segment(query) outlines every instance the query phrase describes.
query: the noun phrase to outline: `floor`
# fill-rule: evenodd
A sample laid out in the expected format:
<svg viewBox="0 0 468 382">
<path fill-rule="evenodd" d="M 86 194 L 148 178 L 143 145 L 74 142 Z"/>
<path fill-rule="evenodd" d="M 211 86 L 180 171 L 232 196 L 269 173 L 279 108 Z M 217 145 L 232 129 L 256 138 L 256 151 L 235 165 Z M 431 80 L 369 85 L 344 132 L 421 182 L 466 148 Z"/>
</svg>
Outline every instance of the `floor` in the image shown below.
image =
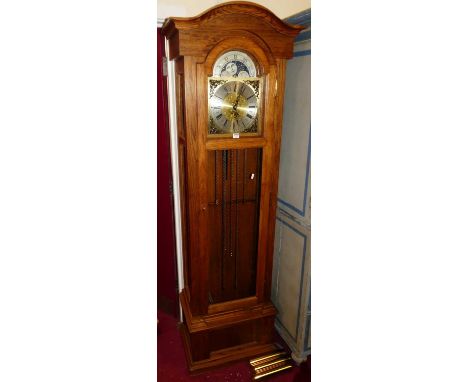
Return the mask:
<svg viewBox="0 0 468 382">
<path fill-rule="evenodd" d="M 158 344 L 157 363 L 158 371 L 157 378 L 159 382 L 174 381 L 189 381 L 193 382 L 204 381 L 226 381 L 247 382 L 253 380 L 253 374 L 248 361 L 239 362 L 217 370 L 211 371 L 195 376 L 190 376 L 186 365 L 185 356 L 180 336 L 177 327 L 177 319 L 160 310 L 158 312 Z M 303 382 L 310 381 L 310 357 L 308 361 L 302 364 L 279 374 L 260 379 L 271 382 Z"/>
</svg>

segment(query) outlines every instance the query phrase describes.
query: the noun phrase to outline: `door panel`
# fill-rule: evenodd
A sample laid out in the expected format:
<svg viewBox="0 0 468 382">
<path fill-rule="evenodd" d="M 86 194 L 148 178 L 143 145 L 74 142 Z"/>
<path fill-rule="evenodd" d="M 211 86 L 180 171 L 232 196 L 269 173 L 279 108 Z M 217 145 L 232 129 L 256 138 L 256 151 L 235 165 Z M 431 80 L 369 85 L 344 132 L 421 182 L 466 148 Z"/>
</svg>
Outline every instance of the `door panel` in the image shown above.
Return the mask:
<svg viewBox="0 0 468 382">
<path fill-rule="evenodd" d="M 255 295 L 259 213 L 261 168 L 262 149 L 251 149 L 213 150 L 208 152 L 208 205 L 209 219 L 208 230 L 209 234 L 210 286 L 209 303 L 217 303 L 229 300 L 238 299 Z"/>
</svg>

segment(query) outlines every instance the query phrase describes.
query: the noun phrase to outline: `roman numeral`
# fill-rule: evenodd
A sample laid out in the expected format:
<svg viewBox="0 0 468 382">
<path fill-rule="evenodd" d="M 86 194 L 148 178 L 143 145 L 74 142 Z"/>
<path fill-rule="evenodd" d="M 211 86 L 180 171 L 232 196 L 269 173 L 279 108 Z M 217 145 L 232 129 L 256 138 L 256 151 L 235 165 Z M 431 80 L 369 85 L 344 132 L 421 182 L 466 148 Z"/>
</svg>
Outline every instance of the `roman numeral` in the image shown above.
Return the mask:
<svg viewBox="0 0 468 382">
<path fill-rule="evenodd" d="M 255 96 L 255 94 L 252 94 L 251 96 L 246 99 L 249 100 L 251 98 Z"/>
<path fill-rule="evenodd" d="M 217 121 L 218 120 L 222 117 L 222 114 L 218 114 L 216 117 Z"/>
<path fill-rule="evenodd" d="M 253 116 L 249 114 L 246 114 L 247 117 L 251 119 L 253 118 Z"/>
</svg>

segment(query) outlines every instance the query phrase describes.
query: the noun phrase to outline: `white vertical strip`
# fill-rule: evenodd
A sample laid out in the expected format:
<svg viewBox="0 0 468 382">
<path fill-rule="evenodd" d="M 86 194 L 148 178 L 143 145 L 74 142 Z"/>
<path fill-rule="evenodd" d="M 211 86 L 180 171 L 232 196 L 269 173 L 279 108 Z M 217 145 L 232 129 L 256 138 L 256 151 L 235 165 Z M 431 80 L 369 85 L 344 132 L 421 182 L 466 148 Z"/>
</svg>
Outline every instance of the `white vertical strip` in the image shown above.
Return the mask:
<svg viewBox="0 0 468 382">
<path fill-rule="evenodd" d="M 169 120 L 170 141 L 171 153 L 173 184 L 174 212 L 176 240 L 177 265 L 179 293 L 181 292 L 184 287 L 183 269 L 182 246 L 181 210 L 180 205 L 179 167 L 178 160 L 178 146 L 177 123 L 176 98 L 175 75 L 175 68 L 174 61 L 169 60 L 169 47 L 167 39 L 165 41 L 168 73 L 168 98 Z M 181 320 L 183 319 L 182 310 L 179 303 L 180 315 Z"/>
</svg>

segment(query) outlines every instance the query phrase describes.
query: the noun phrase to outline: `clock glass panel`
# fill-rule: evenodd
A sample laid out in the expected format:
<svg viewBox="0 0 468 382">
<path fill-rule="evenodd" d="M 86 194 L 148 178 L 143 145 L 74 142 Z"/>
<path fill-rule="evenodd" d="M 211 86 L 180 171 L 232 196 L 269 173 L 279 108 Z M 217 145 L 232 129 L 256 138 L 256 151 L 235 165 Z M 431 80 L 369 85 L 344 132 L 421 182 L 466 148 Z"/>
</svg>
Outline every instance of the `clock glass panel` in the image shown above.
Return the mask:
<svg viewBox="0 0 468 382">
<path fill-rule="evenodd" d="M 209 238 L 206 250 L 210 261 L 209 284 L 209 300 L 210 304 L 249 297 L 256 295 L 256 285 L 259 225 L 259 217 L 262 158 L 262 148 L 247 148 L 245 149 L 215 150 L 209 150 L 207 168 L 208 216 Z"/>
</svg>

